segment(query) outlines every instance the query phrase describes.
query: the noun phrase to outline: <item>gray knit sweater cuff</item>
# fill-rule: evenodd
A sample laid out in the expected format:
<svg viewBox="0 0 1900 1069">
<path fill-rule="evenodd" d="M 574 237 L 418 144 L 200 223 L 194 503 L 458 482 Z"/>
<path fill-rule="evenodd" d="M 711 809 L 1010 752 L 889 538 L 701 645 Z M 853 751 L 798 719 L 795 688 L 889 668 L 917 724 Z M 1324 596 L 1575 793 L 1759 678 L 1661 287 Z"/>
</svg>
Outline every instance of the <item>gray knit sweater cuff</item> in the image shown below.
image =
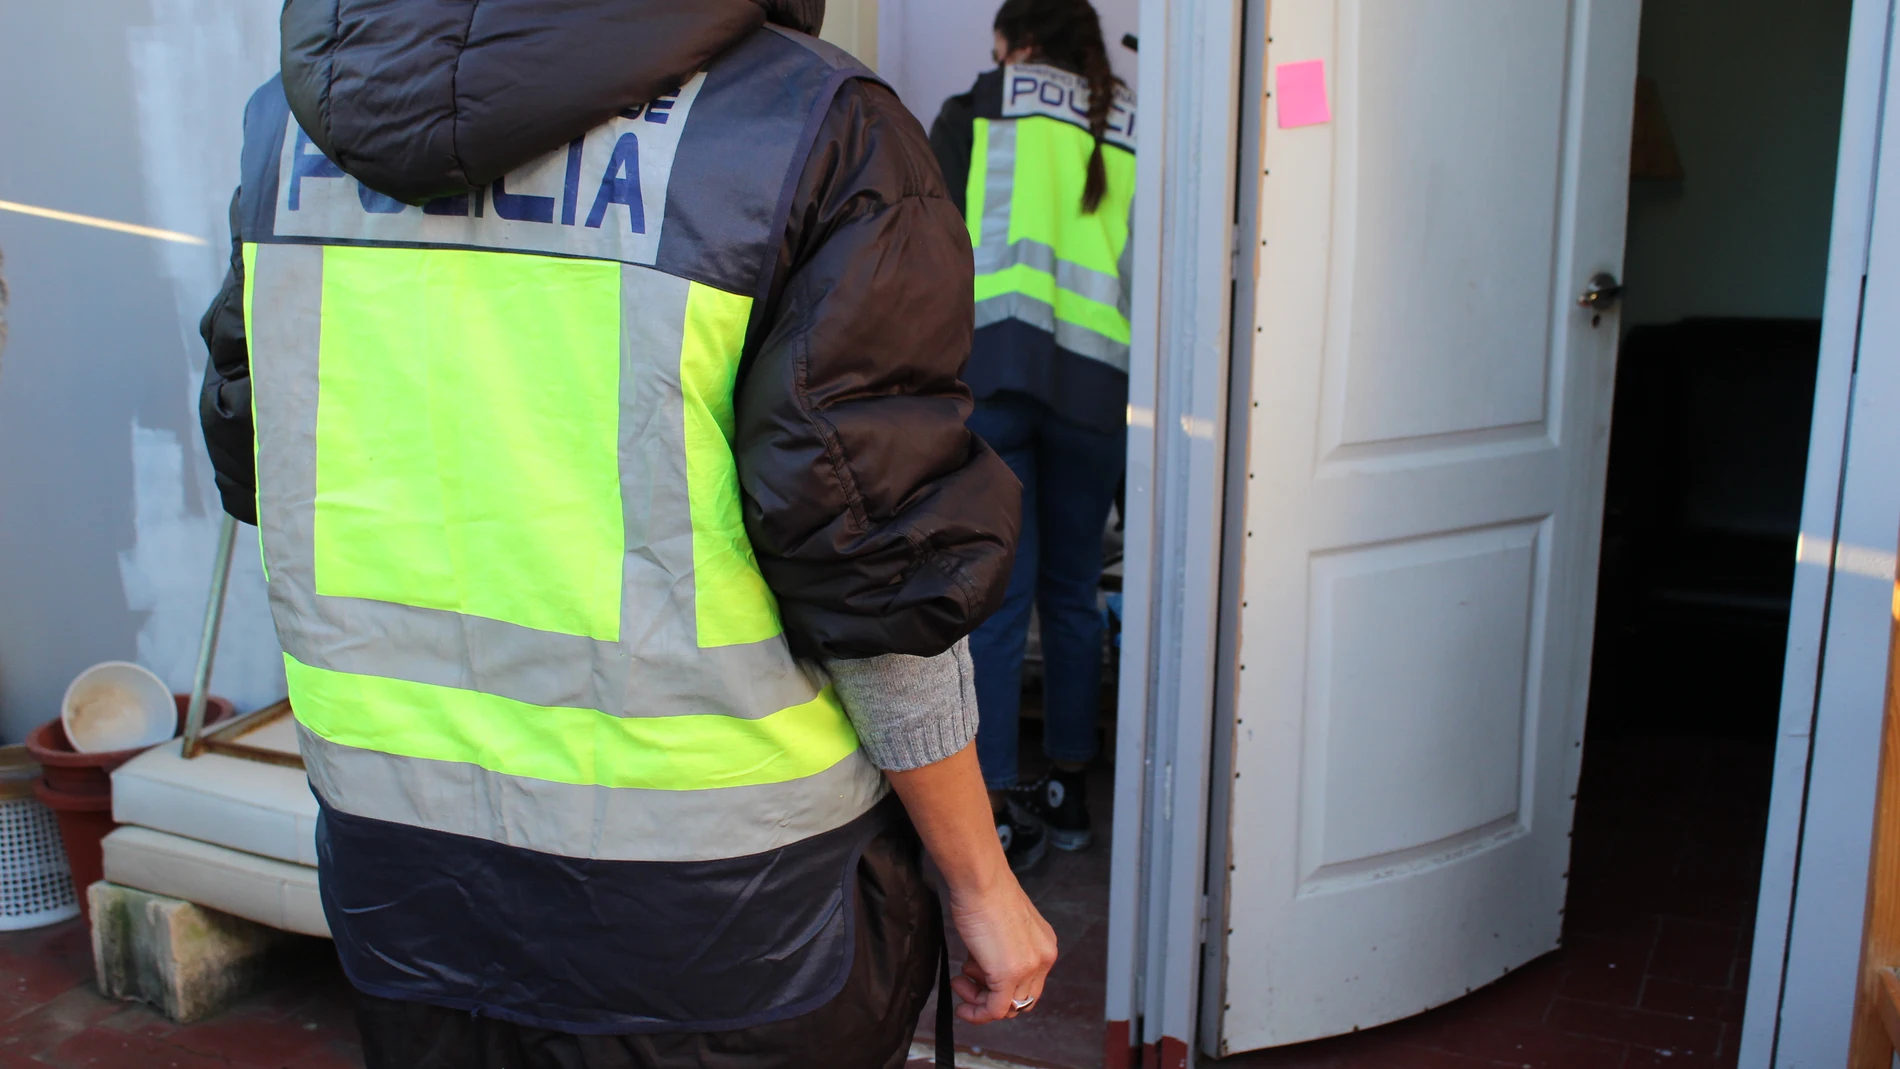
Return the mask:
<svg viewBox="0 0 1900 1069">
<path fill-rule="evenodd" d="M 967 637 L 945 652 L 932 657 L 896 654 L 826 661 L 824 665 L 869 757 L 880 769 L 905 772 L 949 758 L 964 749 L 976 735 L 979 717 Z"/>
</svg>

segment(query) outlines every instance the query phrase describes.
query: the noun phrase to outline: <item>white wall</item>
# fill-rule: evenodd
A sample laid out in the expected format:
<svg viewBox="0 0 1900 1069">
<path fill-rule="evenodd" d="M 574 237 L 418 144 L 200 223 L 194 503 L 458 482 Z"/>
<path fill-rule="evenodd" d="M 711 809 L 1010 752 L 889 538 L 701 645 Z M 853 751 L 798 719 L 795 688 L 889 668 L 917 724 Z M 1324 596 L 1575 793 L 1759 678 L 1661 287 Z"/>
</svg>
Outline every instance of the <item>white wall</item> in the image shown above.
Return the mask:
<svg viewBox="0 0 1900 1069">
<path fill-rule="evenodd" d="M 927 128 L 945 98 L 968 90 L 978 74 L 991 68 L 992 24 L 1001 0 L 880 0 L 878 19 L 878 70 Z M 1119 44 L 1123 35 L 1138 32 L 1139 0 L 1093 0 L 1102 20 L 1105 41 L 1115 70 L 1132 88 L 1136 83 L 1136 55 Z"/>
<path fill-rule="evenodd" d="M 875 69 L 878 58 L 878 0 L 828 0 L 820 37 L 852 54 L 867 65 Z"/>
<path fill-rule="evenodd" d="M 1687 174 L 1682 182 L 1641 181 L 1633 184 L 1626 261 L 1625 327 L 1702 315 L 1820 317 L 1823 295 L 1851 0 L 1658 0 L 1644 5 L 1638 73 L 1654 78 Z"/>
<path fill-rule="evenodd" d="M 0 365 L 0 739 L 12 742 L 56 711 L 69 678 L 92 662 L 117 658 L 144 662 L 181 691 L 189 685 L 220 515 L 196 422 L 196 393 L 204 355 L 195 322 L 220 283 L 228 253 L 225 207 L 237 177 L 240 111 L 248 93 L 276 67 L 278 0 L 88 0 L 84 3 L 0 3 L 0 199 L 161 228 L 203 238 L 205 245 L 179 244 L 0 210 L 0 240 L 11 297 L 7 313 L 10 338 Z M 247 708 L 283 696 L 282 674 L 249 527 L 244 529 L 214 688 Z"/>
</svg>

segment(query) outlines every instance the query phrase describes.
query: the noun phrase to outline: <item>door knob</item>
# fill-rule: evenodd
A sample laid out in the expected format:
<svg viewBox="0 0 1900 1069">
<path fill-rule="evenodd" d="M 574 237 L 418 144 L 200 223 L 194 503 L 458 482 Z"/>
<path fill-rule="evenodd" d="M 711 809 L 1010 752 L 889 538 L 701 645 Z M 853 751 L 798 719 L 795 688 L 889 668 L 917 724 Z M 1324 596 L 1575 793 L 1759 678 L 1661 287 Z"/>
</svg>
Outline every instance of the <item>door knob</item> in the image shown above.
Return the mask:
<svg viewBox="0 0 1900 1069">
<path fill-rule="evenodd" d="M 1623 287 L 1613 275 L 1606 272 L 1600 272 L 1593 276 L 1587 288 L 1578 299 L 1578 305 L 1599 315 L 1615 304 L 1623 291 Z"/>
</svg>

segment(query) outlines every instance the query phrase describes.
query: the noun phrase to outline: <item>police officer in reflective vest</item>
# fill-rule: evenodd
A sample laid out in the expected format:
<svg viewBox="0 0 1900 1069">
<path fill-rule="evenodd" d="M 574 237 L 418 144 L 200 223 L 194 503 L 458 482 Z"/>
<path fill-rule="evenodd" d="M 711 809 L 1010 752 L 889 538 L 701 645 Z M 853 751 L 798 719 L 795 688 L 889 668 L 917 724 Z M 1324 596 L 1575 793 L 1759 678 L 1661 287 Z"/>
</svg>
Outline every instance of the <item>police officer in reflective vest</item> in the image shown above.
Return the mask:
<svg viewBox="0 0 1900 1069">
<path fill-rule="evenodd" d="M 1004 457 L 1023 485 L 1022 536 L 1002 607 L 970 637 L 983 723 L 977 744 L 1001 839 L 1017 872 L 1033 867 L 1049 847 L 1084 850 L 1092 839 L 1083 772 L 1098 751 L 1097 714 L 1101 697 L 1103 619 L 1098 604 L 1104 530 L 1124 469 L 1128 394 L 1130 213 L 1134 186 L 1136 119 L 1133 97 L 1110 69 L 1097 14 L 1087 0 L 1007 0 L 994 19 L 996 68 L 980 76 L 970 92 L 947 100 L 932 129 L 931 142 L 965 217 L 975 254 L 975 339 L 967 377 L 978 401 L 969 425 Z M 1046 772 L 1032 783 L 1019 784 L 1017 716 L 1032 601 L 1040 611 Z"/>
<path fill-rule="evenodd" d="M 994 838 L 972 750 L 977 704 L 965 637 L 1000 601 L 1018 528 L 1017 489 L 1005 465 L 964 425 L 970 396 L 958 379 L 969 341 L 971 253 L 918 125 L 864 67 L 813 37 L 823 5 L 803 0 L 496 0 L 479 5 L 290 0 L 282 16 L 284 70 L 249 101 L 230 277 L 203 324 L 211 355 L 201 413 L 227 510 L 256 524 L 309 780 L 321 804 L 318 851 L 324 908 L 345 970 L 363 996 L 360 1020 L 371 1067 L 760 1065 L 900 1066 L 939 962 L 941 914 L 919 871 L 920 843 L 940 864 L 970 957 L 955 983 L 962 1019 L 979 1023 L 1032 1010 L 1055 952 L 1054 936 L 1016 883 Z"/>
</svg>

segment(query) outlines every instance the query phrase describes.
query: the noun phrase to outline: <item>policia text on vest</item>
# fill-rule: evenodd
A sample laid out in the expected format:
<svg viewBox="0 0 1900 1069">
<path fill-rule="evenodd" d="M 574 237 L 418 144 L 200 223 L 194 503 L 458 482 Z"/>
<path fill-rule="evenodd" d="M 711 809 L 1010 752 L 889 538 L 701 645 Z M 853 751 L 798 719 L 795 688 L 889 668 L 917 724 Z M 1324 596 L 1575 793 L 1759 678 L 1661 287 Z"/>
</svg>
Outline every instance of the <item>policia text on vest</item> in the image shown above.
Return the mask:
<svg viewBox="0 0 1900 1069">
<path fill-rule="evenodd" d="M 1083 78 L 1070 72 L 1040 64 L 1012 64 L 1004 70 L 1003 117 L 1014 118 L 1041 115 L 1088 127 L 1090 92 Z M 1109 112 L 1104 140 L 1133 153 L 1136 147 L 1135 112 L 1131 96 L 1125 90 L 1119 93 Z"/>
<path fill-rule="evenodd" d="M 421 242 L 593 257 L 651 265 L 659 245 L 664 214 L 657 212 L 649 223 L 646 204 L 664 205 L 680 134 L 706 75 L 698 75 L 672 94 L 630 109 L 564 147 L 472 194 L 438 199 L 416 208 L 368 188 L 328 160 L 292 120 L 285 134 L 278 235 L 367 240 Z"/>
</svg>

